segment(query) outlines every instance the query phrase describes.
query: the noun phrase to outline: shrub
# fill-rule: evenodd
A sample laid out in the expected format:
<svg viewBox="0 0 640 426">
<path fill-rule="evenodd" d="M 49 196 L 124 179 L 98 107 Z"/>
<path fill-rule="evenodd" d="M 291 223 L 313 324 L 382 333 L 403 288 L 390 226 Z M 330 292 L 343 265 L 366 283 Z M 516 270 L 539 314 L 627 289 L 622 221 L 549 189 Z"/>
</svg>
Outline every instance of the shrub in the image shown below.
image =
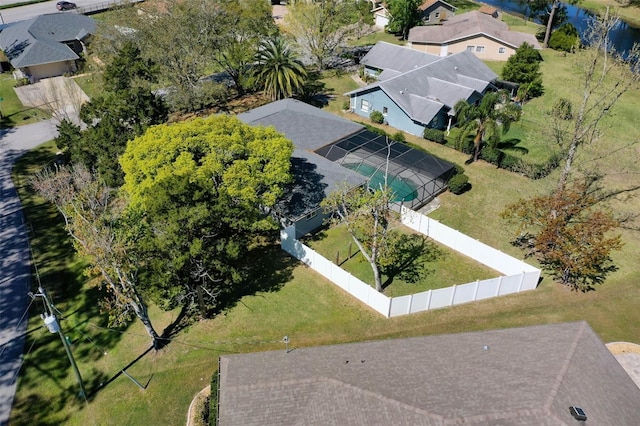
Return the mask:
<svg viewBox="0 0 640 426">
<path fill-rule="evenodd" d="M 405 142 L 406 140 L 405 134 L 399 131 L 392 135 L 391 139 L 398 142 Z"/>
<path fill-rule="evenodd" d="M 210 425 L 216 425 L 217 418 L 218 400 L 218 371 L 214 371 L 211 382 L 211 392 L 210 396 L 208 400 L 209 410 L 209 414 L 208 419 Z"/>
<path fill-rule="evenodd" d="M 461 194 L 467 191 L 470 187 L 468 176 L 464 174 L 457 174 L 449 179 L 448 184 L 449 191 L 457 195 Z"/>
<path fill-rule="evenodd" d="M 389 137 L 389 134 L 383 129 L 381 129 L 368 123 L 358 122 L 357 123 L 362 125 L 368 130 L 374 133 L 378 134 L 382 136 Z"/>
<path fill-rule="evenodd" d="M 443 144 L 447 141 L 445 141 L 445 136 L 444 131 L 436 129 L 429 128 L 425 128 L 423 132 L 423 138 L 437 143 Z"/>
<path fill-rule="evenodd" d="M 349 101 L 344 101 L 342 105 L 342 109 L 345 110 L 345 111 L 350 109 L 350 105 Z"/>
<path fill-rule="evenodd" d="M 571 23 L 566 23 L 553 32 L 549 40 L 549 47 L 555 50 L 559 50 L 572 53 L 579 44 L 579 37 L 577 29 Z"/>
<path fill-rule="evenodd" d="M 495 149 L 485 146 L 480 153 L 480 157 L 484 160 L 499 167 L 500 167 L 501 161 L 504 154 L 499 150 Z"/>
<path fill-rule="evenodd" d="M 564 98 L 560 98 L 554 105 L 551 110 L 550 114 L 559 118 L 563 120 L 569 120 L 573 118 L 572 105 L 570 101 Z"/>
<path fill-rule="evenodd" d="M 384 117 L 381 111 L 372 111 L 370 114 L 370 118 L 372 122 L 379 124 L 382 124 L 384 121 Z"/>
</svg>

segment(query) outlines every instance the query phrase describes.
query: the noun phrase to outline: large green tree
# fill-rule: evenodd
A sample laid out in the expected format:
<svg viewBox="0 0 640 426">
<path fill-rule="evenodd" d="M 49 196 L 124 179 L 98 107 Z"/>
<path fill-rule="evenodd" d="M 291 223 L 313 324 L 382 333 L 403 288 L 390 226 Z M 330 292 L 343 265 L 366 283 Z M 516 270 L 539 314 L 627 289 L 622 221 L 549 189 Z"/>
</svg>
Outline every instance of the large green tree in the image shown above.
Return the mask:
<svg viewBox="0 0 640 426">
<path fill-rule="evenodd" d="M 284 39 L 280 37 L 276 37 L 262 42 L 259 50 L 255 58 L 256 76 L 261 85 L 263 86 L 266 94 L 273 100 L 290 97 L 304 86 L 307 73 L 303 65 L 297 58 Z"/>
<path fill-rule="evenodd" d="M 58 127 L 59 135 L 55 140 L 59 148 L 66 149 L 72 161 L 96 170 L 107 185 L 114 187 L 121 185 L 123 176 L 118 161 L 128 140 L 143 133 L 147 127 L 167 121 L 168 110 L 163 100 L 151 91 L 150 84 L 156 80 L 152 63 L 141 58 L 139 49 L 133 43 L 125 43 L 112 62 L 105 67 L 104 75 L 105 92 L 82 106 L 80 110 L 80 119 L 86 126 L 86 130 L 82 131 L 68 120 L 63 121 Z"/>
<path fill-rule="evenodd" d="M 284 185 L 290 181 L 290 158 L 293 148 L 292 143 L 272 128 L 251 127 L 229 116 L 213 116 L 209 118 L 153 127 L 129 143 L 121 161 L 125 176 L 124 192 L 129 203 L 128 209 L 140 217 L 147 230 L 145 237 L 140 240 L 148 266 L 145 276 L 149 291 L 161 305 L 167 308 L 183 306 L 193 313 L 207 314 L 221 306 L 237 284 L 243 282 L 251 265 L 250 250 L 266 239 L 273 239 L 278 225 L 270 214 L 271 209 L 282 195 Z"/>
<path fill-rule="evenodd" d="M 540 53 L 531 45 L 527 43 L 523 43 L 507 61 L 502 71 L 502 79 L 516 83 L 520 85 L 519 95 L 523 101 L 529 98 L 537 97 L 543 94 L 542 74 L 540 70 L 540 63 L 542 60 Z"/>
<path fill-rule="evenodd" d="M 288 12 L 285 18 L 285 29 L 295 39 L 297 43 L 306 54 L 313 58 L 318 68 L 324 69 L 328 61 L 340 46 L 346 42 L 347 38 L 356 33 L 360 20 L 360 13 L 355 2 L 339 0 L 294 0 L 288 7 Z"/>
<path fill-rule="evenodd" d="M 135 36 L 139 43 L 145 58 L 149 58 L 158 64 L 162 82 L 166 88 L 168 101 L 175 110 L 196 110 L 211 102 L 202 100 L 208 97 L 209 87 L 213 83 L 201 80 L 211 69 L 229 29 L 226 25 L 226 15 L 223 9 L 214 2 L 203 0 L 191 0 L 166 3 L 167 9 L 153 12 L 153 18 L 145 15 L 138 19 Z"/>
<path fill-rule="evenodd" d="M 496 149 L 500 144 L 501 134 L 508 132 L 511 124 L 519 120 L 521 113 L 521 109 L 508 99 L 504 92 L 493 92 L 485 95 L 478 105 L 463 100 L 456 103 L 454 108 L 460 131 L 456 140 L 456 144 L 459 149 L 463 148 L 469 135 L 473 135 L 474 152 L 472 160 L 477 161 L 483 145 L 487 143 Z"/>
<path fill-rule="evenodd" d="M 214 56 L 215 61 L 232 79 L 239 95 L 243 94 L 245 89 L 253 86 L 251 65 L 252 65 L 261 40 L 276 34 L 278 30 L 274 22 L 270 2 L 263 0 L 242 0 L 236 1 L 214 0 L 211 7 L 219 8 L 222 12 L 216 24 L 227 28 L 220 36 Z"/>
<path fill-rule="evenodd" d="M 421 17 L 419 7 L 423 2 L 422 0 L 389 0 L 388 6 L 391 19 L 387 28 L 390 31 L 401 35 L 404 41 L 408 38 L 409 30 L 421 23 Z"/>
</svg>

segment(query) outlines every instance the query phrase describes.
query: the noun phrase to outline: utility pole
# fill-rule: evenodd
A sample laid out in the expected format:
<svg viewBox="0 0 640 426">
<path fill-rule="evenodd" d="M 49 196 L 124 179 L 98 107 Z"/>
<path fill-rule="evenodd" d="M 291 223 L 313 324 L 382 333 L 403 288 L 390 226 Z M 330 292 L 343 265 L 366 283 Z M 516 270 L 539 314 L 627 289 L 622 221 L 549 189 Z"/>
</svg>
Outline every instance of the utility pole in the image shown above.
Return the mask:
<svg viewBox="0 0 640 426">
<path fill-rule="evenodd" d="M 41 315 L 45 324 L 51 333 L 59 333 L 68 358 L 73 369 L 80 388 L 80 394 L 88 405 L 88 403 L 85 388 L 81 375 L 74 358 L 68 341 L 63 331 L 56 318 L 55 313 L 59 312 L 55 307 L 44 289 L 40 286 L 37 294 L 30 293 L 31 298 L 42 297 L 45 302 L 47 312 L 43 315 Z"/>
</svg>

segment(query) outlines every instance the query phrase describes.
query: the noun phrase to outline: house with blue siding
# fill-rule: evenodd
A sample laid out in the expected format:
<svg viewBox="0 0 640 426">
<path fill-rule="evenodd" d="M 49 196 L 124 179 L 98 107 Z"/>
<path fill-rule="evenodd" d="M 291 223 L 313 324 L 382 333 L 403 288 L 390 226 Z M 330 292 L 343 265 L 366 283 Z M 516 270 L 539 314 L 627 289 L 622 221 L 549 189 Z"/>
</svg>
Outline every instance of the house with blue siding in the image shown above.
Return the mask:
<svg viewBox="0 0 640 426">
<path fill-rule="evenodd" d="M 494 84 L 498 76 L 471 52 L 463 52 L 445 57 L 438 56 L 379 41 L 361 61 L 367 74 L 377 78 L 376 82 L 348 93 L 351 111 L 368 119 L 372 111 L 381 111 L 387 124 L 408 133 L 421 136 L 425 128 L 449 129 L 455 115 L 454 106 L 458 101 L 479 102 L 487 91 L 495 90 Z"/>
</svg>

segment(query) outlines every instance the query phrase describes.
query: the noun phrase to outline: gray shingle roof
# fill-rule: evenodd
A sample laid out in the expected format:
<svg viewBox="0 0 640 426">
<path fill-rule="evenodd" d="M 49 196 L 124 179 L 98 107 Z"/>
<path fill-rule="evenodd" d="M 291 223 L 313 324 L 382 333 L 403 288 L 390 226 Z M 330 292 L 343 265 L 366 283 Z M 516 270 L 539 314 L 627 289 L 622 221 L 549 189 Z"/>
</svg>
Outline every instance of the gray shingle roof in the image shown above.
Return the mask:
<svg viewBox="0 0 640 426">
<path fill-rule="evenodd" d="M 439 111 L 444 108 L 448 111 L 460 100 L 467 100 L 474 92 L 483 93 L 498 76 L 471 52 L 462 52 L 444 57 L 440 57 L 417 51 L 421 55 L 436 59 L 427 64 L 387 79 L 383 79 L 385 72 L 380 75 L 382 81 L 373 84 L 347 93 L 347 95 L 355 94 L 378 88 L 382 89 L 409 117 L 423 123 L 428 124 Z M 400 46 L 396 49 L 405 49 Z"/>
<path fill-rule="evenodd" d="M 295 181 L 290 187 L 286 198 L 280 205 L 281 210 L 288 218 L 296 218 L 316 209 L 324 198 L 344 182 L 354 187 L 366 183 L 366 178 L 359 174 L 343 167 L 313 152 L 322 147 L 364 130 L 363 126 L 321 110 L 305 103 L 292 99 L 284 99 L 257 108 L 238 115 L 239 120 L 251 125 L 273 126 L 293 142 L 296 148 L 292 156 L 292 169 Z"/>
<path fill-rule="evenodd" d="M 390 425 L 490 424 L 495 425 L 578 425 L 569 412 L 569 406 L 577 405 L 585 410 L 590 425 L 637 425 L 640 414 L 640 390 L 588 325 L 584 322 L 578 322 L 446 335 L 399 339 L 299 349 L 224 356 L 220 358 L 220 382 L 219 415 L 221 425 Z"/>
<path fill-rule="evenodd" d="M 239 119 L 248 124 L 273 126 L 279 131 L 285 134 L 294 144 L 297 148 L 309 151 L 314 151 L 328 144 L 362 130 L 363 126 L 321 110 L 305 103 L 292 99 L 285 99 L 268 104 L 238 115 Z"/>
<path fill-rule="evenodd" d="M 394 71 L 398 73 L 403 73 L 411 70 L 431 63 L 437 60 L 438 56 L 428 54 L 405 47 L 395 45 L 385 42 L 377 42 L 360 61 L 361 64 L 380 69 Z"/>
<path fill-rule="evenodd" d="M 415 27 L 410 30 L 408 40 L 411 42 L 416 42 L 438 44 L 448 44 L 461 40 L 483 35 L 502 42 L 514 48 L 518 48 L 522 43 L 526 42 L 538 49 L 542 49 L 534 35 L 512 31 L 509 30 L 507 24 L 500 20 L 489 15 L 477 11 L 473 11 L 449 18 L 440 25 L 434 26 L 421 26 Z"/>
<path fill-rule="evenodd" d="M 62 42 L 82 40 L 89 34 L 95 32 L 96 24 L 92 18 L 74 13 L 56 13 L 37 16 L 27 20 L 14 23 L 3 29 L 0 33 L 0 46 L 14 67 L 18 68 L 78 59 L 78 55 L 69 47 Z"/>
</svg>

